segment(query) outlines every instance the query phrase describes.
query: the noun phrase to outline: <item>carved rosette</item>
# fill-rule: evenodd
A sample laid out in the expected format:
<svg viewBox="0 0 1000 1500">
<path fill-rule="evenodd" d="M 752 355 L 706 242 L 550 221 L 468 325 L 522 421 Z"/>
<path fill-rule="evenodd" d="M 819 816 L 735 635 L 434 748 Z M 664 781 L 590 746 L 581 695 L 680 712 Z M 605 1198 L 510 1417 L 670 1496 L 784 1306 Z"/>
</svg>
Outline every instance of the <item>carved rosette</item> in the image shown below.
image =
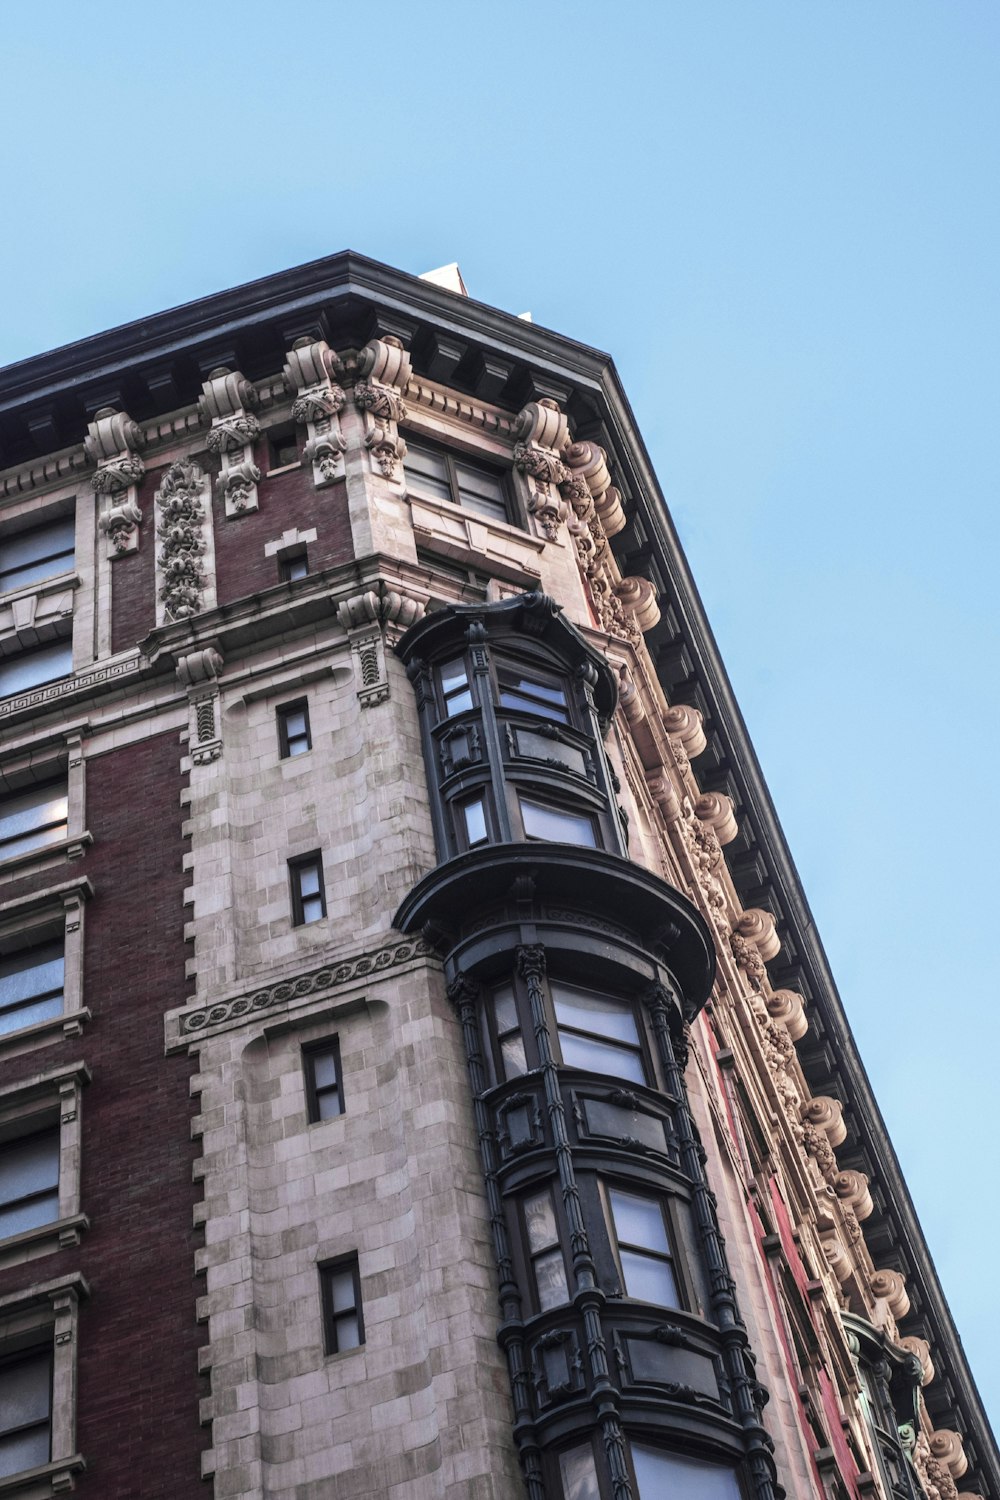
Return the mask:
<svg viewBox="0 0 1000 1500">
<path fill-rule="evenodd" d="M 211 423 L 206 440 L 208 450 L 221 456 L 221 471 L 216 483 L 217 492 L 223 499 L 227 518 L 258 509 L 257 483 L 262 476 L 253 458 L 253 445 L 260 432 L 260 424 L 252 410 L 257 404 L 257 395 L 253 385 L 238 372 L 232 372 L 226 366 L 212 370 L 203 385 L 199 406 L 203 419 Z"/>
<path fill-rule="evenodd" d="M 206 581 L 202 559 L 207 549 L 205 508 L 203 503 L 204 473 L 193 461 L 179 461 L 168 469 L 156 494 L 158 551 L 159 597 L 169 621 L 191 618 L 201 610 Z"/>
<path fill-rule="evenodd" d="M 539 534 L 549 540 L 555 540 L 561 524 L 569 515 L 569 506 L 560 491 L 560 486 L 570 479 L 570 472 L 560 455 L 568 445 L 569 438 L 567 421 L 557 402 L 547 397 L 525 405 L 514 422 L 514 466 L 526 511 L 533 517 Z"/>
<path fill-rule="evenodd" d="M 137 497 L 137 489 L 145 474 L 145 466 L 138 452 L 145 440 L 141 428 L 124 413 L 108 407 L 99 410 L 89 425 L 83 448 L 87 456 L 97 466 L 90 483 L 96 493 L 107 497 L 107 503 L 100 513 L 98 525 L 108 541 L 108 554 L 112 559 L 137 550 L 142 514 Z"/>
<path fill-rule="evenodd" d="M 311 464 L 315 488 L 322 488 L 343 477 L 346 442 L 341 430 L 339 415 L 346 403 L 346 394 L 334 378 L 339 369 L 338 357 L 325 341 L 303 338 L 296 341 L 288 354 L 283 373 L 286 385 L 295 396 L 292 412 L 294 420 L 307 428 L 307 439 L 304 448 L 305 458 Z"/>
<path fill-rule="evenodd" d="M 360 377 L 354 387 L 354 401 L 364 418 L 364 444 L 369 454 L 372 471 L 388 481 L 403 482 L 399 467 L 406 453 L 406 445 L 398 430 L 398 423 L 406 418 L 407 412 L 403 396 L 411 371 L 410 358 L 400 340 L 391 334 L 380 338 L 374 338 L 362 349 L 359 358 Z"/>
</svg>

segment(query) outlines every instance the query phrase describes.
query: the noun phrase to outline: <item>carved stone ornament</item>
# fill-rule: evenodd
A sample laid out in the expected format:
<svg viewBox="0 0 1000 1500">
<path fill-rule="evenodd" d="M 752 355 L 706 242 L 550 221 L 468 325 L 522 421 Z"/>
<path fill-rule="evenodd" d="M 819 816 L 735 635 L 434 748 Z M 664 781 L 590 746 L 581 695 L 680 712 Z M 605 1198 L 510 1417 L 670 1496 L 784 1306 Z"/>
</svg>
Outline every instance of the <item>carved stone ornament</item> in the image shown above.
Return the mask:
<svg viewBox="0 0 1000 1500">
<path fill-rule="evenodd" d="M 899 1341 L 902 1348 L 916 1357 L 921 1364 L 921 1385 L 926 1386 L 932 1382 L 936 1373 L 928 1342 L 917 1336 L 906 1336 Z"/>
<path fill-rule="evenodd" d="M 258 509 L 257 483 L 262 475 L 253 458 L 253 445 L 260 432 L 260 424 L 253 411 L 258 399 L 253 385 L 240 374 L 223 366 L 212 370 L 203 385 L 199 407 L 203 418 L 211 423 L 206 442 L 208 450 L 221 456 L 221 471 L 216 482 L 217 491 L 223 499 L 226 516 L 233 517 Z"/>
<path fill-rule="evenodd" d="M 732 801 L 725 793 L 708 792 L 702 795 L 695 804 L 694 809 L 695 816 L 713 828 L 720 843 L 725 845 L 737 837 L 738 827 Z"/>
<path fill-rule="evenodd" d="M 568 516 L 569 508 L 558 487 L 570 479 L 570 472 L 560 456 L 569 439 L 566 417 L 554 400 L 543 398 L 525 406 L 516 418 L 514 426 L 514 463 L 527 512 L 535 519 L 540 534 L 552 541 L 557 536 L 560 525 Z"/>
<path fill-rule="evenodd" d="M 905 1286 L 905 1278 L 901 1273 L 891 1270 L 878 1270 L 872 1275 L 870 1283 L 872 1294 L 876 1297 L 885 1299 L 895 1319 L 903 1319 L 910 1310 L 910 1302 Z"/>
<path fill-rule="evenodd" d="M 771 992 L 766 1001 L 768 1012 L 774 1019 L 784 1024 L 793 1041 L 799 1041 L 808 1033 L 809 1024 L 805 1014 L 802 997 L 793 991 L 782 989 Z"/>
<path fill-rule="evenodd" d="M 845 1170 L 838 1173 L 831 1182 L 837 1198 L 851 1208 L 859 1220 L 867 1219 L 874 1210 L 874 1204 L 869 1189 L 869 1179 L 865 1174 L 854 1170 Z"/>
<path fill-rule="evenodd" d="M 398 466 L 406 454 L 406 445 L 399 433 L 397 424 L 407 416 L 403 394 L 411 372 L 409 356 L 398 337 L 387 336 L 373 339 L 360 351 L 359 363 L 360 378 L 354 386 L 354 403 L 363 414 L 365 427 L 364 444 L 370 456 L 373 471 L 391 482 L 399 480 Z"/>
<path fill-rule="evenodd" d="M 96 494 L 109 496 L 109 503 L 99 516 L 99 527 L 109 542 L 108 555 L 115 558 L 137 549 L 142 513 L 137 501 L 137 487 L 144 477 L 145 466 L 137 451 L 144 445 L 144 436 L 140 427 L 124 413 L 108 407 L 99 410 L 90 424 L 84 446 L 86 456 L 98 466 L 90 480 Z"/>
<path fill-rule="evenodd" d="M 355 661 L 360 707 L 372 707 L 390 697 L 385 654 L 385 635 L 387 630 L 397 636 L 423 615 L 424 603 L 383 586 L 341 601 L 338 607 L 338 619 L 348 635 Z"/>
<path fill-rule="evenodd" d="M 756 945 L 762 959 L 766 962 L 775 957 L 780 950 L 780 941 L 776 933 L 774 917 L 769 911 L 754 908 L 747 908 L 736 923 L 736 931 Z"/>
<path fill-rule="evenodd" d="M 346 441 L 341 431 L 339 415 L 346 403 L 346 394 L 333 378 L 339 367 L 337 357 L 326 341 L 303 338 L 296 341 L 288 354 L 283 373 L 286 384 L 296 397 L 291 411 L 295 421 L 306 426 L 308 432 L 303 454 L 312 467 L 314 485 L 319 489 L 329 485 L 344 474 L 343 457 L 346 450 Z"/>
<path fill-rule="evenodd" d="M 947 1464 L 933 1453 L 930 1440 L 923 1431 L 917 1435 L 913 1453 L 913 1462 L 928 1500 L 958 1500 L 958 1493 L 954 1478 Z"/>
<path fill-rule="evenodd" d="M 694 759 L 706 749 L 707 741 L 704 731 L 702 712 L 696 708 L 686 705 L 676 704 L 668 708 L 663 715 L 663 725 L 668 735 L 673 739 L 679 740 L 689 758 Z"/>
<path fill-rule="evenodd" d="M 200 611 L 206 582 L 201 556 L 206 552 L 204 493 L 204 473 L 193 461 L 178 461 L 167 470 L 156 494 L 158 521 L 156 532 L 159 543 L 158 566 L 160 577 L 159 597 L 170 620 L 188 619 Z"/>
<path fill-rule="evenodd" d="M 840 1101 L 826 1096 L 816 1096 L 803 1103 L 801 1110 L 801 1117 L 804 1124 L 810 1125 L 824 1132 L 831 1147 L 839 1146 L 846 1140 L 847 1130 L 843 1118 L 843 1107 Z M 791 993 L 780 991 L 775 994 L 784 994 Z"/>
</svg>

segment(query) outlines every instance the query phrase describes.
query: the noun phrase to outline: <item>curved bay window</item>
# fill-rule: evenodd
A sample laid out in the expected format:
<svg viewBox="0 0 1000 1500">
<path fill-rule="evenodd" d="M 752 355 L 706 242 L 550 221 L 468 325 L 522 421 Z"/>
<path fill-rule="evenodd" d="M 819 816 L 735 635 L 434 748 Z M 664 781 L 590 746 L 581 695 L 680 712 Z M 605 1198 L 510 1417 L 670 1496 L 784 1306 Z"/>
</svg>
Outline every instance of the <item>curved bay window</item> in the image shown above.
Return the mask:
<svg viewBox="0 0 1000 1500">
<path fill-rule="evenodd" d="M 502 1344 L 508 1361 L 517 1440 L 529 1500 L 654 1500 L 675 1495 L 703 1500 L 737 1500 L 745 1479 L 745 1500 L 776 1500 L 774 1465 L 759 1413 L 764 1396 L 755 1376 L 684 1086 L 685 1026 L 705 1003 L 715 974 L 713 937 L 687 900 L 642 866 L 630 862 L 603 739 L 616 704 L 617 676 L 545 596 L 528 595 L 487 606 L 451 606 L 413 625 L 397 646 L 416 694 L 440 864 L 409 893 L 393 920 L 402 933 L 420 932 L 438 948 L 463 1032 L 498 1274 Z"/>
</svg>

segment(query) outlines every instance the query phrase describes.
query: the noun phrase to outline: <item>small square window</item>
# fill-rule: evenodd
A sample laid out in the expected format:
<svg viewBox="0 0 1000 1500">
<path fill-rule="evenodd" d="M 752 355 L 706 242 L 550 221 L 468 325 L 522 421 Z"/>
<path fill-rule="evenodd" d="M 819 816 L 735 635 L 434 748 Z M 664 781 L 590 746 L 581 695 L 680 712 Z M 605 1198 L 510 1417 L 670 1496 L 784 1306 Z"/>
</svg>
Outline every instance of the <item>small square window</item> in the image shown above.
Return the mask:
<svg viewBox="0 0 1000 1500">
<path fill-rule="evenodd" d="M 289 862 L 289 870 L 292 898 L 293 926 L 306 925 L 323 919 L 326 915 L 326 903 L 321 854 L 316 852 Z"/>
<path fill-rule="evenodd" d="M 356 1254 L 320 1267 L 320 1274 L 326 1353 L 330 1355 L 343 1353 L 361 1346 L 365 1341 L 361 1300 L 358 1260 Z"/>
<path fill-rule="evenodd" d="M 307 554 L 304 550 L 293 555 L 286 555 L 279 558 L 279 579 L 284 582 L 294 582 L 309 576 L 309 566 Z"/>
<path fill-rule="evenodd" d="M 338 1117 L 344 1113 L 343 1087 L 338 1039 L 332 1039 L 312 1044 L 303 1049 L 303 1061 L 305 1070 L 308 1118 L 310 1123 L 317 1123 Z"/>
<path fill-rule="evenodd" d="M 277 710 L 277 721 L 281 759 L 298 756 L 307 752 L 312 748 L 310 725 L 307 701 L 303 699 L 292 703 L 279 706 Z"/>
</svg>

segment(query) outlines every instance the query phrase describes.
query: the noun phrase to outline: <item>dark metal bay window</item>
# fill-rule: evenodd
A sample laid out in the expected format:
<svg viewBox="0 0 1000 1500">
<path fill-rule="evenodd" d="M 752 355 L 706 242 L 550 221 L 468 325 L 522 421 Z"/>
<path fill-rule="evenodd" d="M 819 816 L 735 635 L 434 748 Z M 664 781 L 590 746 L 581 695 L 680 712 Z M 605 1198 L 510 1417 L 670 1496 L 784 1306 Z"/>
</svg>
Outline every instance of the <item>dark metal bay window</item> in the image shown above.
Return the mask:
<svg viewBox="0 0 1000 1500">
<path fill-rule="evenodd" d="M 497 672 L 499 706 L 566 724 L 571 723 L 565 686 L 556 679 L 545 680 L 540 676 L 515 667 L 500 667 Z"/>
<path fill-rule="evenodd" d="M 741 1492 L 735 1472 L 726 1466 L 683 1454 L 671 1452 L 642 1443 L 632 1442 L 628 1453 L 630 1486 L 635 1500 L 740 1500 Z M 560 1454 L 558 1471 L 562 1489 L 562 1500 L 608 1500 L 613 1493 L 606 1480 L 600 1479 L 592 1446 L 588 1444 L 565 1450 Z"/>
<path fill-rule="evenodd" d="M 659 1199 L 643 1196 L 611 1186 L 607 1191 L 610 1221 L 626 1296 L 665 1307 L 680 1307 L 681 1301 L 674 1271 L 673 1256 L 666 1225 L 663 1206 Z"/>
<path fill-rule="evenodd" d="M 64 962 L 63 941 L 56 941 L 0 957 L 0 1036 L 60 1016 L 63 1009 Z"/>
<path fill-rule="evenodd" d="M 553 980 L 550 986 L 563 1064 L 645 1085 L 647 1079 L 641 1040 L 632 1007 L 626 1002 L 616 1001 Z"/>
<path fill-rule="evenodd" d="M 510 511 L 503 472 L 460 455 L 426 445 L 408 437 L 404 464 L 408 488 L 414 495 L 448 501 L 497 520 L 510 521 Z"/>
<path fill-rule="evenodd" d="M 63 778 L 39 785 L 35 785 L 0 800 L 0 860 L 7 859 L 63 841 L 67 837 L 68 817 L 68 794 L 67 781 Z"/>
<path fill-rule="evenodd" d="M 23 1350 L 0 1362 L 0 1478 L 5 1478 L 48 1463 L 50 1458 L 52 1359 L 49 1349 Z"/>
<path fill-rule="evenodd" d="M 344 1111 L 343 1091 L 339 1047 L 339 1041 L 335 1038 L 328 1041 L 318 1042 L 303 1049 L 303 1059 L 306 1077 L 308 1116 L 310 1123 L 316 1123 L 340 1116 Z"/>
<path fill-rule="evenodd" d="M 528 1251 L 538 1308 L 543 1312 L 566 1303 L 569 1299 L 568 1284 L 565 1263 L 561 1247 L 552 1195 L 549 1190 L 543 1190 L 525 1199 L 522 1205 Z"/>
<path fill-rule="evenodd" d="M 317 852 L 288 862 L 292 899 L 293 925 L 298 926 L 315 922 L 325 918 L 327 913 L 321 854 Z"/>
<path fill-rule="evenodd" d="M 321 1289 L 324 1319 L 326 1353 L 330 1355 L 342 1353 L 359 1347 L 365 1343 L 360 1287 L 358 1260 L 356 1255 L 320 1267 Z"/>
<path fill-rule="evenodd" d="M 27 530 L 0 536 L 0 594 L 43 582 L 73 569 L 75 552 L 75 518 L 70 515 L 57 518 Z"/>
<path fill-rule="evenodd" d="M 55 1221 L 59 1216 L 59 1160 L 60 1138 L 59 1125 L 55 1124 L 29 1134 L 19 1136 L 0 1145 L 0 1239 Z"/>
</svg>

